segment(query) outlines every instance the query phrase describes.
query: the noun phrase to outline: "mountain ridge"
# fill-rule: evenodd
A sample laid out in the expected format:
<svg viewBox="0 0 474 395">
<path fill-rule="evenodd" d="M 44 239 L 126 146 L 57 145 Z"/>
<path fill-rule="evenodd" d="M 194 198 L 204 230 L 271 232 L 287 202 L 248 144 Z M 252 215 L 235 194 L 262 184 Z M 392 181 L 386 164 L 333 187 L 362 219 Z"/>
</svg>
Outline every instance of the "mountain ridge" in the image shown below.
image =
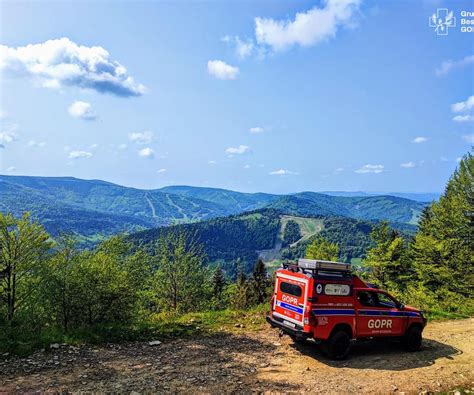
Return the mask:
<svg viewBox="0 0 474 395">
<path fill-rule="evenodd" d="M 33 217 L 43 223 L 54 236 L 65 231 L 75 233 L 86 239 L 109 235 L 121 232 L 132 232 L 156 227 L 207 220 L 265 208 L 274 209 L 287 214 L 303 216 L 340 216 L 364 220 L 384 220 L 404 224 L 415 224 L 425 204 L 411 200 L 393 196 L 363 196 L 355 197 L 326 195 L 322 193 L 308 191 L 285 195 L 261 193 L 246 193 L 218 188 L 182 186 L 171 186 L 154 189 L 142 189 L 127 187 L 101 180 L 88 180 L 72 177 L 55 177 L 9 176 L 0 175 L 0 212 L 11 212 L 17 216 L 29 210 Z M 98 218 L 102 218 L 103 224 L 101 228 Z"/>
</svg>

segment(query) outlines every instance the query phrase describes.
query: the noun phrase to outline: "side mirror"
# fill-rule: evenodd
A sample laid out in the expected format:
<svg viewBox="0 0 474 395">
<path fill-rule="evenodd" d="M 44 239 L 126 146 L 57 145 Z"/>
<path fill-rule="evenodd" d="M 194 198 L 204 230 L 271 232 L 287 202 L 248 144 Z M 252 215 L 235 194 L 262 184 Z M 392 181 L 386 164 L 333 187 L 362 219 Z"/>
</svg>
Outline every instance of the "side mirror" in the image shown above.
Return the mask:
<svg viewBox="0 0 474 395">
<path fill-rule="evenodd" d="M 403 310 L 405 307 L 406 306 L 402 303 L 401 302 L 398 306 L 399 311 L 400 310 Z"/>
</svg>

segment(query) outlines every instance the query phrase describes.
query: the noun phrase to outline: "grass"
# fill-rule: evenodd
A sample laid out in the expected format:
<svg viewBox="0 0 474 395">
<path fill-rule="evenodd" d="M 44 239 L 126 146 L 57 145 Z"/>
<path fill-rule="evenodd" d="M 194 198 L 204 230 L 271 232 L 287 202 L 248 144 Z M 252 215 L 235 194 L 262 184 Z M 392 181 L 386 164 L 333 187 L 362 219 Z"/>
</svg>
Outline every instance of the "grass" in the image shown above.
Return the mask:
<svg viewBox="0 0 474 395">
<path fill-rule="evenodd" d="M 351 258 L 351 262 L 350 260 L 351 265 L 358 266 L 362 266 L 363 260 L 362 258 Z"/>
<path fill-rule="evenodd" d="M 472 317 L 473 315 L 468 313 L 448 312 L 435 309 L 429 309 L 431 310 L 426 311 L 425 315 L 426 315 L 429 321 L 435 320 L 438 321 L 445 320 L 449 320 L 464 319 Z"/>
<path fill-rule="evenodd" d="M 240 333 L 244 327 L 246 332 L 260 330 L 265 324 L 265 316 L 269 307 L 267 303 L 244 310 L 229 310 L 194 312 L 180 315 L 167 313 L 156 314 L 145 320 L 126 325 L 101 325 L 78 328 L 65 332 L 60 328 L 47 326 L 40 328 L 33 325 L 29 328 L 24 326 L 8 328 L 4 326 L 0 328 L 0 355 L 6 353 L 22 356 L 26 356 L 38 349 L 48 349 L 52 343 L 77 345 L 85 343 L 91 344 L 116 343 L 127 341 L 146 341 L 154 339 L 161 340 L 197 336 L 208 336 L 220 332 Z M 448 320 L 470 318 L 470 314 L 447 312 L 430 308 L 425 314 L 430 321 Z"/>
<path fill-rule="evenodd" d="M 281 218 L 281 223 L 280 227 L 279 236 L 282 240 L 284 230 L 286 225 L 289 220 L 292 220 L 298 223 L 302 235 L 302 239 L 300 241 L 304 239 L 305 240 L 321 231 L 323 227 L 323 222 L 321 219 L 300 217 L 295 216 L 283 215 Z"/>
<path fill-rule="evenodd" d="M 60 328 L 47 326 L 40 328 L 33 325 L 29 327 L 0 327 L 0 355 L 6 353 L 22 356 L 26 356 L 38 349 L 48 349 L 52 343 L 77 345 L 85 343 L 91 344 L 114 343 L 129 341 L 145 341 L 155 339 L 159 340 L 195 336 L 205 336 L 224 331 L 229 332 L 236 332 L 241 331 L 240 324 L 248 331 L 256 331 L 265 323 L 265 315 L 268 309 L 268 303 L 242 311 L 236 310 L 209 311 L 188 313 L 181 315 L 166 313 L 156 314 L 145 320 L 126 325 L 100 325 L 78 328 L 66 332 Z"/>
</svg>

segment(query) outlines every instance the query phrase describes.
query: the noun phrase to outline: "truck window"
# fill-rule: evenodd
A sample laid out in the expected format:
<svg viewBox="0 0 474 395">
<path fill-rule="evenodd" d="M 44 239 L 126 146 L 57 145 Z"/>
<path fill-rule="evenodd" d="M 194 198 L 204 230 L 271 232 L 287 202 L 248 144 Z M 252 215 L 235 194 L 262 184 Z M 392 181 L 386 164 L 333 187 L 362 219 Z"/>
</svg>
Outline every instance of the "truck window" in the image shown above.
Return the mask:
<svg viewBox="0 0 474 395">
<path fill-rule="evenodd" d="M 394 300 L 390 298 L 387 294 L 381 293 L 376 293 L 377 297 L 377 307 L 388 308 L 392 308 L 396 307 L 396 304 Z"/>
<path fill-rule="evenodd" d="M 357 297 L 361 305 L 367 307 L 391 308 L 396 307 L 396 303 L 391 297 L 386 294 L 378 292 L 370 291 L 359 291 Z"/>
<path fill-rule="evenodd" d="M 325 295 L 336 296 L 346 296 L 350 295 L 350 290 L 351 292 L 350 286 L 347 284 L 326 284 L 324 288 L 324 291 Z"/>
<path fill-rule="evenodd" d="M 289 294 L 294 296 L 299 297 L 302 295 L 302 289 L 300 286 L 293 284 L 285 282 L 281 282 L 280 285 L 280 291 L 284 293 Z"/>
<path fill-rule="evenodd" d="M 372 292 L 364 291 L 359 291 L 357 295 L 358 300 L 362 306 L 369 307 L 374 307 L 376 306 L 376 302 Z"/>
</svg>

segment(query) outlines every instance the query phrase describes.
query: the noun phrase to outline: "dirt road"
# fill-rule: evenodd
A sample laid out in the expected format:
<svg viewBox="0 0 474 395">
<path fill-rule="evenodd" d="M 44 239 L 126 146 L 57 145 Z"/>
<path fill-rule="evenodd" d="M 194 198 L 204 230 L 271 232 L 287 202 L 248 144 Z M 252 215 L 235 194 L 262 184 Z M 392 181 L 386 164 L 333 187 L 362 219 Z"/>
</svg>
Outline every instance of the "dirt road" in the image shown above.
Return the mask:
<svg viewBox="0 0 474 395">
<path fill-rule="evenodd" d="M 37 353 L 26 359 L 12 358 L 0 361 L 0 392 L 67 391 L 104 391 L 125 393 L 151 391 L 167 392 L 196 391 L 217 393 L 228 392 L 252 392 L 273 391 L 296 392 L 375 392 L 379 393 L 400 392 L 445 391 L 460 388 L 474 390 L 474 319 L 466 320 L 429 323 L 426 329 L 423 349 L 416 353 L 407 353 L 400 350 L 398 345 L 382 343 L 361 343 L 355 345 L 350 358 L 346 361 L 334 362 L 323 356 L 315 344 L 294 345 L 288 337 L 279 338 L 277 331 L 264 326 L 257 332 L 250 332 L 243 328 L 194 339 L 179 339 L 152 346 L 147 342 L 116 345 L 71 347 L 65 346 Z"/>
</svg>

